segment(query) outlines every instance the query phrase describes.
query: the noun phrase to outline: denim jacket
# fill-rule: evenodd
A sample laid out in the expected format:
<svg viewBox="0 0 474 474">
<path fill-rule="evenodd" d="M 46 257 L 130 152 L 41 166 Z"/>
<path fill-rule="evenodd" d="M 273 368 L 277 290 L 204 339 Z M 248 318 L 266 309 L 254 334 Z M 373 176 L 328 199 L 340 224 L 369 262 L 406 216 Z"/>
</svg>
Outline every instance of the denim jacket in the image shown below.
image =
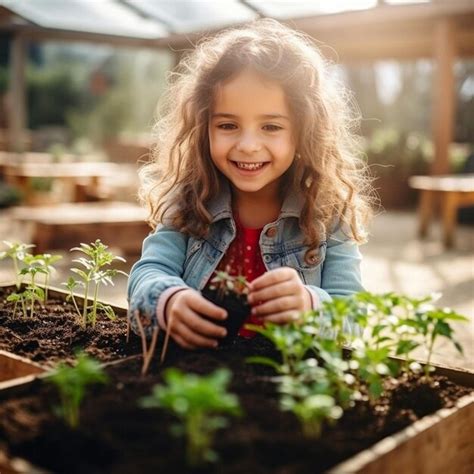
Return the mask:
<svg viewBox="0 0 474 474">
<path fill-rule="evenodd" d="M 170 289 L 180 287 L 189 287 L 199 290 L 203 289 L 236 235 L 236 227 L 232 213 L 230 189 L 227 187 L 208 207 L 212 220 L 208 235 L 202 239 L 186 235 L 166 225 L 161 225 L 144 240 L 141 258 L 132 268 L 128 284 L 128 294 L 132 327 L 136 331 L 135 314 L 140 314 L 146 333 L 150 334 L 152 325 L 157 324 L 157 310 L 170 293 Z M 357 244 L 346 236 L 338 225 L 329 234 L 322 237 L 319 252 L 310 250 L 303 242 L 304 237 L 299 225 L 299 218 L 302 205 L 302 197 L 292 194 L 285 199 L 277 220 L 264 226 L 259 241 L 262 258 L 267 271 L 284 266 L 296 269 L 302 281 L 312 295 L 314 308 L 318 301 L 329 301 L 334 296 L 344 296 L 363 290 L 361 282 L 360 267 L 361 255 Z M 347 321 L 345 330 L 352 333 L 357 332 L 353 323 Z"/>
</svg>

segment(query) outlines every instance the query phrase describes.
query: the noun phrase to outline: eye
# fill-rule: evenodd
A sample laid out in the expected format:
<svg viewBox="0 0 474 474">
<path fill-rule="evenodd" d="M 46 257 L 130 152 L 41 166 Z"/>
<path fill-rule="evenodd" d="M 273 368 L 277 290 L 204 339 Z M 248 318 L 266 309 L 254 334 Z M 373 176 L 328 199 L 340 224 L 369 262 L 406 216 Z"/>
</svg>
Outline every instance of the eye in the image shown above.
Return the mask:
<svg viewBox="0 0 474 474">
<path fill-rule="evenodd" d="M 273 132 L 278 131 L 283 129 L 284 128 L 278 125 L 272 124 L 266 124 L 268 125 L 264 125 L 263 129 L 266 131 Z"/>
<path fill-rule="evenodd" d="M 231 123 L 222 123 L 217 125 L 217 128 L 224 130 L 233 130 L 237 128 L 237 127 L 235 124 Z"/>
</svg>

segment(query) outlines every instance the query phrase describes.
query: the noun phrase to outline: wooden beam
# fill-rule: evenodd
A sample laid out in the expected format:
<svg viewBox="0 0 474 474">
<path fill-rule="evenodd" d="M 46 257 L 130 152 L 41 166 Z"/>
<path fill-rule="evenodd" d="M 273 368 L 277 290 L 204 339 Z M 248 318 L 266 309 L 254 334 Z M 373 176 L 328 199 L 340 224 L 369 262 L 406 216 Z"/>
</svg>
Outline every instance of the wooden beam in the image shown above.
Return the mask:
<svg viewBox="0 0 474 474">
<path fill-rule="evenodd" d="M 10 70 L 8 100 L 7 105 L 9 125 L 9 150 L 16 152 L 24 152 L 26 148 L 26 82 L 25 78 L 26 70 L 26 42 L 22 35 L 14 35 L 11 42 L 10 53 Z"/>
<path fill-rule="evenodd" d="M 444 18 L 437 21 L 434 31 L 434 48 L 433 55 L 435 68 L 434 75 L 432 125 L 433 140 L 435 148 L 435 158 L 431 168 L 431 174 L 446 174 L 450 172 L 449 155 L 449 147 L 453 138 L 455 107 L 455 91 L 454 62 L 456 55 L 454 23 L 448 18 Z"/>
</svg>

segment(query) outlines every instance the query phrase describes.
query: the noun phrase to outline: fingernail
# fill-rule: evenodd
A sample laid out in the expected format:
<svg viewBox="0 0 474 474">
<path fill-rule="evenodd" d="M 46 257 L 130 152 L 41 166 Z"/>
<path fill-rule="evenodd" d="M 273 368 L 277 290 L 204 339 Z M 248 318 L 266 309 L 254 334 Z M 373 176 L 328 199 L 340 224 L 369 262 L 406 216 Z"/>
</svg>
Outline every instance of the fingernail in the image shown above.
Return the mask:
<svg viewBox="0 0 474 474">
<path fill-rule="evenodd" d="M 226 320 L 228 316 L 227 313 L 223 313 L 222 317 L 223 321 L 225 318 Z"/>
<path fill-rule="evenodd" d="M 256 315 L 257 312 L 255 307 L 254 307 L 252 308 L 251 309 L 251 313 L 252 315 Z"/>
<path fill-rule="evenodd" d="M 222 337 L 225 337 L 227 335 L 227 331 L 225 330 L 224 329 L 221 333 Z"/>
</svg>

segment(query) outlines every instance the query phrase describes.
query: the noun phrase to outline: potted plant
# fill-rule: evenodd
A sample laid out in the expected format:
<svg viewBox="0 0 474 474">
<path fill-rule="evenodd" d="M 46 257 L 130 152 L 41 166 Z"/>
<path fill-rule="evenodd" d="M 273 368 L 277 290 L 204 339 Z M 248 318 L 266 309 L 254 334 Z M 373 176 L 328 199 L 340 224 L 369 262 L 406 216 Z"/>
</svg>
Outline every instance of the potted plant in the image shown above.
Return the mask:
<svg viewBox="0 0 474 474">
<path fill-rule="evenodd" d="M 250 306 L 247 301 L 248 287 L 248 283 L 245 277 L 240 275 L 236 276 L 232 276 L 228 271 L 217 271 L 212 279 L 209 286 L 202 291 L 202 295 L 210 301 L 226 310 L 228 315 L 227 319 L 220 321 L 211 320 L 213 323 L 222 326 L 227 330 L 227 335 L 219 342 L 222 344 L 228 344 L 235 340 L 240 329 L 250 312 Z"/>
</svg>

